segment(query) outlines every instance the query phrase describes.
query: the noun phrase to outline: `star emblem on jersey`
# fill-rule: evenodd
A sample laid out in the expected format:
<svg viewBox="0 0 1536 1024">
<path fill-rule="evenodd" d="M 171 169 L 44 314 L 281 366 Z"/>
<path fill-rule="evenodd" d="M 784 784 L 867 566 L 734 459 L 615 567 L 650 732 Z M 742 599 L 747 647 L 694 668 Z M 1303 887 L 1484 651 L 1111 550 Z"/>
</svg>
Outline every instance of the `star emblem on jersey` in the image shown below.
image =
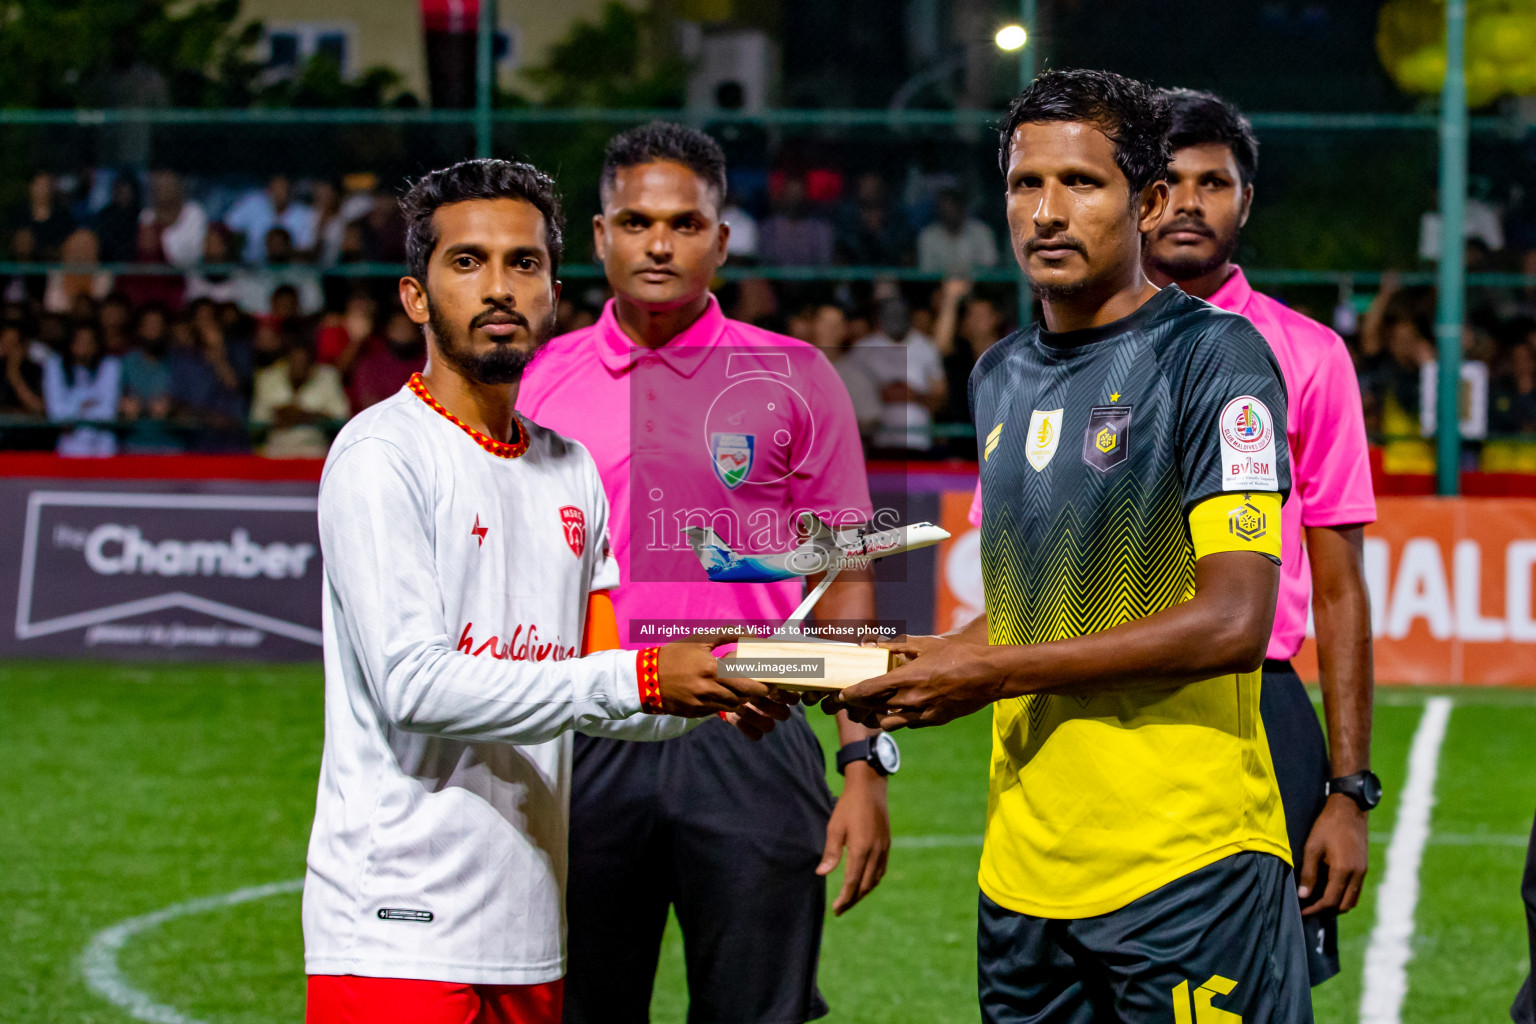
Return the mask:
<svg viewBox="0 0 1536 1024">
<path fill-rule="evenodd" d="M 745 481 L 753 465 L 755 446 L 755 435 L 739 433 L 712 433 L 711 438 L 712 463 L 717 476 L 727 489 L 735 490 Z"/>
<path fill-rule="evenodd" d="M 1131 423 L 1134 405 L 1123 405 L 1099 406 L 1091 408 L 1082 446 L 1082 457 L 1084 462 L 1098 470 L 1107 472 L 1124 462 L 1128 455 Z"/>
<path fill-rule="evenodd" d="M 984 461 L 988 461 L 990 456 L 999 444 L 1004 424 L 999 422 L 989 433 L 985 441 L 983 456 Z"/>
<path fill-rule="evenodd" d="M 585 550 L 586 540 L 586 530 L 583 510 L 575 506 L 564 506 L 559 511 L 562 526 L 566 542 L 576 556 L 580 558 Z"/>
<path fill-rule="evenodd" d="M 1247 541 L 1253 541 L 1263 537 L 1267 532 L 1267 517 L 1264 512 L 1248 501 L 1229 512 L 1229 532 Z"/>
<path fill-rule="evenodd" d="M 1063 413 L 1063 408 L 1049 411 L 1034 410 L 1031 415 L 1026 442 L 1026 457 L 1031 466 L 1037 471 L 1042 471 L 1051 460 L 1058 449 Z"/>
<path fill-rule="evenodd" d="M 488 527 L 482 526 L 477 514 L 471 534 L 477 538 L 478 546 L 482 547 L 488 533 Z"/>
</svg>

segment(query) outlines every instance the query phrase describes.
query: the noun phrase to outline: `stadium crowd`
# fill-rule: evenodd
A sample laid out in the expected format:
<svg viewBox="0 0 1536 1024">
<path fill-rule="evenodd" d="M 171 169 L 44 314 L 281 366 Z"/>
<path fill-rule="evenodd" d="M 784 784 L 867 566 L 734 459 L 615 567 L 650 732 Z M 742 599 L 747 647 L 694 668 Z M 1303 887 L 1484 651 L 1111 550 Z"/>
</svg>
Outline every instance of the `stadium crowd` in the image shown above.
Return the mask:
<svg viewBox="0 0 1536 1024">
<path fill-rule="evenodd" d="M 404 226 L 395 195 L 370 174 L 299 181 L 281 174 L 253 189 L 206 182 L 195 190 L 175 171 L 35 177 L 1 226 L 13 263 L 58 265 L 45 271 L 0 275 L 0 449 L 54 449 L 70 455 L 252 451 L 279 457 L 320 457 L 339 423 L 401 387 L 425 357 L 420 332 L 398 307 L 394 279 L 346 273 L 346 264 L 399 264 L 404 256 Z M 975 458 L 966 400 L 966 380 L 977 358 L 1016 324 L 1015 291 L 1010 285 L 969 283 L 975 272 L 1008 263 L 993 228 L 959 189 L 938 188 L 925 200 L 899 201 L 881 174 L 843 177 L 816 172 L 776 176 L 727 204 L 732 266 L 825 267 L 819 283 L 737 277 L 718 290 L 728 315 L 812 342 L 825 351 L 848 386 L 871 455 Z M 1406 287 L 1391 273 L 1368 304 L 1302 309 L 1344 334 L 1359 373 L 1368 427 L 1392 472 L 1431 472 L 1433 446 L 1421 437 L 1421 397 L 1434 355 L 1434 290 Z M 1536 288 L 1474 291 L 1463 356 L 1486 381 L 1487 441 L 1467 443 L 1466 468 L 1536 472 Z M 596 282 L 572 280 L 560 309 L 561 331 L 593 323 L 608 295 Z M 838 266 L 914 267 L 942 281 L 840 281 Z M 1469 227 L 1468 266 L 1479 268 L 1498 256 L 1485 217 Z M 124 263 L 168 265 L 181 273 L 111 273 L 92 267 Z"/>
</svg>

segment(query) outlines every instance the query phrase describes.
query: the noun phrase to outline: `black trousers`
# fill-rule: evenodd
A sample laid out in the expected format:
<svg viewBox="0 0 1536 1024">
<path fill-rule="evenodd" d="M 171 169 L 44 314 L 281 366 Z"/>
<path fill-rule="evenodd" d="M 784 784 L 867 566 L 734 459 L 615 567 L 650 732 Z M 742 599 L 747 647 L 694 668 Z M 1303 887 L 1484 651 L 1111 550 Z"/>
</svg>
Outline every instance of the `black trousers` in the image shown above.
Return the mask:
<svg viewBox="0 0 1536 1024">
<path fill-rule="evenodd" d="M 1521 892 L 1524 904 L 1528 933 L 1528 943 L 1531 961 L 1531 970 L 1522 986 L 1510 1011 L 1511 1018 L 1518 1024 L 1536 1024 L 1536 991 L 1532 991 L 1536 983 L 1536 823 L 1533 823 L 1532 835 L 1528 847 Z"/>
<path fill-rule="evenodd" d="M 568 965 L 564 991 L 566 1024 L 644 1024 L 648 1019 L 654 979 L 669 907 L 675 909 L 683 934 L 689 991 L 688 1024 L 800 1024 L 829 1012 L 815 981 L 825 907 L 825 880 L 816 875 L 832 805 L 821 747 L 800 711 L 756 744 L 722 721 L 712 719 L 682 738 L 654 744 L 575 737 L 568 891 Z"/>
<path fill-rule="evenodd" d="M 1279 785 L 1294 864 L 1293 875 L 1299 880 L 1306 841 L 1326 802 L 1326 787 L 1331 774 L 1325 736 L 1305 686 L 1288 661 L 1267 660 L 1263 666 L 1260 708 Z M 1337 913 L 1329 911 L 1301 919 L 1311 984 L 1318 985 L 1340 972 L 1337 938 Z M 1321 865 L 1313 892 L 1306 904 L 1319 899 L 1326 888 L 1326 865 Z"/>
</svg>

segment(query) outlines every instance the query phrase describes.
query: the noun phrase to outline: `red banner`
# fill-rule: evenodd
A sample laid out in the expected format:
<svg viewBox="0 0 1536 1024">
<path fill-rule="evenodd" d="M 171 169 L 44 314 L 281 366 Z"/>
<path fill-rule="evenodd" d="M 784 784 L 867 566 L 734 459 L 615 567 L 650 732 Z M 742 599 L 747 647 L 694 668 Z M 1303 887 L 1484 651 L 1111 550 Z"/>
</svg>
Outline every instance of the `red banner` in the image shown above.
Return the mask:
<svg viewBox="0 0 1536 1024">
<path fill-rule="evenodd" d="M 1522 498 L 1444 499 L 1382 496 L 1378 501 L 1379 522 L 1366 530 L 1365 571 L 1371 596 L 1376 678 L 1382 682 L 1424 684 L 1492 684 L 1536 686 L 1536 501 Z M 979 614 L 983 606 L 979 554 L 979 533 L 966 522 L 971 491 L 944 493 L 940 524 L 954 536 L 938 549 L 935 630 L 947 631 Z M 1315 644 L 1309 639 L 1295 663 L 1304 678 L 1316 680 Z"/>
</svg>

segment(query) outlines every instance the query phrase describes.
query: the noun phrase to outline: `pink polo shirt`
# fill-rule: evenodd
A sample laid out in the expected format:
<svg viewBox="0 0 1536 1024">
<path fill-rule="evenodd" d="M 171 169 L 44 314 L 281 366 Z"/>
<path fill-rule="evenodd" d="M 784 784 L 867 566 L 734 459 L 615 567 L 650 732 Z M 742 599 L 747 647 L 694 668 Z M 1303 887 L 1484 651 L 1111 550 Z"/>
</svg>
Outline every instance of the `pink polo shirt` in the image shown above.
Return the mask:
<svg viewBox="0 0 1536 1024">
<path fill-rule="evenodd" d="M 713 295 L 705 312 L 693 325 L 658 350 L 638 346 L 620 329 L 611 300 L 596 325 L 552 339 L 529 368 L 519 390 L 518 409 L 531 420 L 581 442 L 594 456 L 609 500 L 611 540 L 623 582 L 612 594 L 624 646 L 643 648 L 668 638 L 641 631 L 641 624 L 717 620 L 777 624 L 789 616 L 804 594 L 801 580 L 765 584 L 709 582 L 684 533 L 687 526 L 709 526 L 739 554 L 766 554 L 794 547 L 796 514 L 808 509 L 835 526 L 867 522 L 873 515 L 852 401 L 834 369 L 816 347 L 724 317 Z"/>
<path fill-rule="evenodd" d="M 1305 639 L 1311 589 L 1310 566 L 1303 552 L 1304 528 L 1342 526 L 1375 522 L 1376 512 L 1358 379 L 1342 339 L 1333 330 L 1252 289 L 1241 270 L 1234 267 L 1233 273 L 1209 301 L 1215 306 L 1247 317 L 1270 344 L 1280 366 L 1288 394 L 1287 435 L 1291 456 L 1292 489 L 1282 509 L 1282 573 L 1274 627 L 1266 657 L 1273 659 L 1292 659 Z M 982 511 L 979 482 L 968 519 L 979 527 Z"/>
</svg>

